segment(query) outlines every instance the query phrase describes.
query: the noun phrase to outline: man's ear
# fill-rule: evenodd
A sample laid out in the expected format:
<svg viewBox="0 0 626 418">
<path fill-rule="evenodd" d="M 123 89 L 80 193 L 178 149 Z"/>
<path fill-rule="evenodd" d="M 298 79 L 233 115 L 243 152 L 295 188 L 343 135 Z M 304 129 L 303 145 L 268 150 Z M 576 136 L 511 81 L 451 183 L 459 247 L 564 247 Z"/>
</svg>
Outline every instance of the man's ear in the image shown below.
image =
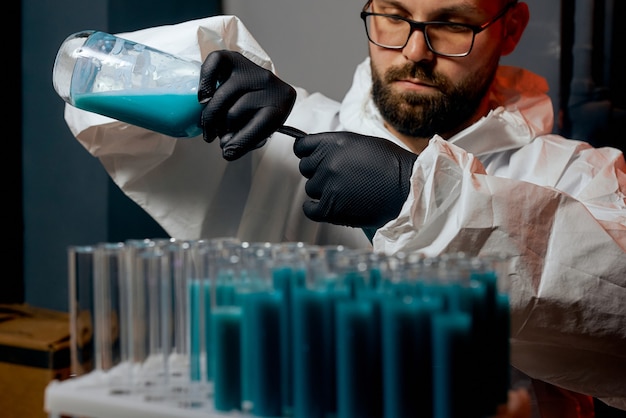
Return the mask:
<svg viewBox="0 0 626 418">
<path fill-rule="evenodd" d="M 529 21 L 529 13 L 528 4 L 521 2 L 512 7 L 505 19 L 504 38 L 502 53 L 502 55 L 507 55 L 513 52 L 519 42 L 524 31 Z"/>
</svg>

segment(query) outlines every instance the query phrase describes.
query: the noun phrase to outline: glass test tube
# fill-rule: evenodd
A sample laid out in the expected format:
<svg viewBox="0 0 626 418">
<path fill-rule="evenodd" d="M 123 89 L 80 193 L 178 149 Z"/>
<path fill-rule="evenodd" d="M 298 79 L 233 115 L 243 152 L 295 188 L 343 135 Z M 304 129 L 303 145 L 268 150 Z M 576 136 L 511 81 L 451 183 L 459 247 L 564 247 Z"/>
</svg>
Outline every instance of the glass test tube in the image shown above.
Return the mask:
<svg viewBox="0 0 626 418">
<path fill-rule="evenodd" d="M 84 246 L 68 246 L 68 278 L 70 318 L 70 336 L 71 376 L 78 376 L 88 373 L 94 369 L 94 320 L 95 316 L 93 294 L 93 267 L 95 247 L 88 245 Z"/>
<path fill-rule="evenodd" d="M 217 261 L 229 253 L 231 248 L 239 247 L 240 243 L 239 239 L 228 237 L 223 237 L 206 240 L 199 240 L 192 242 L 185 261 L 186 267 L 182 275 L 183 281 L 180 285 L 184 290 L 186 300 L 184 312 L 185 316 L 184 324 L 186 351 L 188 360 L 187 367 L 187 373 L 189 384 L 187 403 L 191 406 L 198 407 L 209 401 L 213 403 L 214 381 L 214 342 L 212 338 L 212 310 L 216 298 L 223 298 L 230 299 L 233 293 L 226 290 L 227 286 L 216 291 L 219 271 Z"/>
<path fill-rule="evenodd" d="M 241 409 L 246 412 L 261 416 L 282 416 L 282 393 L 279 389 L 281 384 L 281 338 L 282 334 L 281 319 L 284 295 L 273 287 L 274 252 L 275 248 L 272 244 L 263 242 L 253 243 L 243 242 L 241 248 L 241 269 L 236 291 L 238 301 L 242 309 L 240 366 L 241 372 Z"/>
<path fill-rule="evenodd" d="M 167 277 L 167 268 L 169 260 L 165 257 L 161 248 L 169 239 L 155 240 L 151 239 L 137 240 L 131 239 L 124 242 L 125 277 L 122 296 L 123 327 L 122 344 L 125 362 L 128 366 L 124 371 L 131 392 L 142 396 L 148 401 L 164 399 L 168 393 L 167 385 L 170 380 L 169 366 L 167 362 L 168 349 L 161 350 L 166 332 L 164 327 L 172 327 L 171 321 L 163 321 L 164 312 L 171 312 L 171 307 L 164 304 L 163 298 L 169 296 L 169 286 L 160 282 Z"/>
<path fill-rule="evenodd" d="M 241 335 L 242 309 L 236 297 L 237 282 L 239 279 L 241 255 L 241 243 L 232 245 L 219 243 L 212 250 L 213 265 L 210 280 L 211 290 L 211 300 L 209 328 L 207 344 L 208 352 L 208 369 L 213 382 L 213 394 L 214 408 L 219 411 L 225 411 L 240 410 L 242 403 L 241 365 Z"/>
<path fill-rule="evenodd" d="M 185 314 L 184 323 L 178 323 L 177 327 L 182 325 L 184 333 L 184 346 L 187 358 L 187 370 L 185 374 L 188 378 L 187 404 L 191 407 L 200 407 L 211 400 L 213 390 L 211 372 L 209 368 L 208 354 L 209 346 L 209 321 L 211 292 L 210 271 L 211 273 L 212 242 L 205 240 L 197 240 L 192 243 L 184 258 L 185 267 L 182 272 L 180 285 L 181 293 L 185 298 L 183 313 Z"/>
<path fill-rule="evenodd" d="M 382 262 L 371 254 L 353 250 L 341 255 L 345 259 L 339 263 L 341 270 L 340 280 L 341 288 L 346 289 L 348 297 L 336 303 L 335 323 L 336 328 L 337 400 L 337 417 L 342 418 L 367 415 L 382 416 L 383 400 L 381 342 L 381 307 L 382 295 L 379 290 L 380 280 L 379 273 L 385 270 Z"/>
<path fill-rule="evenodd" d="M 123 333 L 123 346 L 127 355 L 126 360 L 128 364 L 128 381 L 132 392 L 144 394 L 146 382 L 143 376 L 144 363 L 148 357 L 149 350 L 148 345 L 147 306 L 147 296 L 142 278 L 143 265 L 142 261 L 142 254 L 154 246 L 154 242 L 148 239 L 140 240 L 125 240 L 125 263 L 126 279 L 124 289 L 125 298 L 123 298 L 126 314 L 124 318 L 126 332 Z"/>
<path fill-rule="evenodd" d="M 189 359 L 187 355 L 187 317 L 185 313 L 187 308 L 187 294 L 186 283 L 189 273 L 190 265 L 189 261 L 195 242 L 175 239 L 164 239 L 155 242 L 161 256 L 161 276 L 158 290 L 160 299 L 158 320 L 160 329 L 160 350 L 163 354 L 164 363 L 166 367 L 168 395 L 183 403 L 187 401 L 187 385 L 189 377 Z"/>
<path fill-rule="evenodd" d="M 95 319 L 95 370 L 110 371 L 121 362 L 122 352 L 120 337 L 122 331 L 121 319 L 122 315 L 120 299 L 120 287 L 124 279 L 123 243 L 101 243 L 96 246 L 94 260 L 94 297 Z M 123 379 L 117 373 L 110 373 L 110 383 L 113 390 L 122 389 Z"/>
</svg>

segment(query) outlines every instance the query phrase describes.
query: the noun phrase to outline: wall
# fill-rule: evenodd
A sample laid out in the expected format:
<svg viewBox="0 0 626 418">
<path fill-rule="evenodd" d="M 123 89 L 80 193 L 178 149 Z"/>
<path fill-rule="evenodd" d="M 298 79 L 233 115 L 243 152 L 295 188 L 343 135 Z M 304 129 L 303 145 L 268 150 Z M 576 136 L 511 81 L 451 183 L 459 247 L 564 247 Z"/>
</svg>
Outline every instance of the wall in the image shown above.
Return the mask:
<svg viewBox="0 0 626 418">
<path fill-rule="evenodd" d="M 334 99 L 341 100 L 351 85 L 354 67 L 367 56 L 367 40 L 362 20 L 359 14 L 366 0 L 319 0 L 315 1 L 297 0 L 268 0 L 260 1 L 238 0 L 223 0 L 224 12 L 238 16 L 274 61 L 280 76 L 287 81 L 311 91 L 321 92 Z M 555 1 L 526 0 L 531 10 L 531 21 L 517 50 L 502 61 L 506 64 L 523 66 L 546 77 L 552 88 L 550 93 L 558 109 L 560 57 L 560 3 Z"/>
<path fill-rule="evenodd" d="M 52 83 L 52 69 L 56 53 L 63 40 L 72 33 L 86 29 L 95 29 L 110 32 L 125 31 L 212 15 L 219 11 L 218 2 L 207 0 L 187 0 L 179 3 L 166 0 L 92 0 L 88 1 L 62 0 L 52 2 L 40 0 L 22 0 L 22 156 L 24 239 L 24 300 L 31 305 L 67 311 L 68 288 L 67 283 L 67 249 L 68 245 L 91 244 L 106 241 L 162 236 L 163 232 L 141 209 L 123 195 L 110 180 L 98 161 L 89 155 L 73 137 L 63 119 L 64 104 L 54 90 Z"/>
<path fill-rule="evenodd" d="M 88 2 L 64 0 L 63 4 L 33 0 L 22 0 L 22 46 L 23 102 L 22 110 L 24 237 L 24 263 L 25 301 L 33 305 L 55 309 L 67 309 L 67 290 L 66 247 L 71 244 L 86 244 L 106 239 L 107 233 L 106 210 L 107 206 L 106 193 L 107 178 L 98 162 L 86 156 L 86 152 L 72 137 L 63 119 L 63 103 L 52 88 L 52 68 L 56 52 L 63 39 L 72 32 L 89 28 L 106 28 L 108 16 L 106 2 Z"/>
<path fill-rule="evenodd" d="M 64 38 L 74 32 L 90 28 L 113 32 L 123 31 L 210 15 L 213 11 L 208 0 L 177 2 L 161 0 L 146 1 L 96 0 L 60 0 L 53 2 L 38 0 L 22 0 L 22 138 L 25 300 L 32 305 L 67 310 L 67 246 L 72 245 L 157 236 L 162 232 L 145 214 L 113 186 L 98 161 L 91 157 L 72 136 L 63 119 L 63 103 L 53 90 L 51 72 L 55 54 Z M 359 13 L 364 0 L 262 0 L 225 0 L 224 11 L 238 15 L 274 60 L 280 74 L 285 80 L 336 99 L 342 98 L 350 85 L 354 66 L 367 55 L 367 42 Z M 559 2 L 528 0 L 533 17 L 519 50 L 504 61 L 515 64 L 523 64 L 547 77 L 554 89 L 551 93 L 557 103 L 559 82 Z"/>
</svg>

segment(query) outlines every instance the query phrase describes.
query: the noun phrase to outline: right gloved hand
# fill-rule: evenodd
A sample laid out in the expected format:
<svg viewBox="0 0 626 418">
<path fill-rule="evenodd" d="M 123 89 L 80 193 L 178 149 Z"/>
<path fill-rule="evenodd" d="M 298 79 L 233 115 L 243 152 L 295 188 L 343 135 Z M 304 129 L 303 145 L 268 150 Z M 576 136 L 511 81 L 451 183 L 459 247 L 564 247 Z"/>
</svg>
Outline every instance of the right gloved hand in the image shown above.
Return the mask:
<svg viewBox="0 0 626 418">
<path fill-rule="evenodd" d="M 209 54 L 203 63 L 201 69 L 198 98 L 201 103 L 207 103 L 202 112 L 201 122 L 204 141 L 211 142 L 219 136 L 223 155 L 226 160 L 231 161 L 239 158 L 246 153 L 263 145 L 268 137 L 274 133 L 286 120 L 295 102 L 296 96 L 295 89 L 281 80 L 270 71 L 259 66 L 235 51 L 219 50 Z"/>
<path fill-rule="evenodd" d="M 306 216 L 315 221 L 364 228 L 369 238 L 375 230 L 399 215 L 410 191 L 410 179 L 417 155 L 385 139 L 348 132 L 327 132 L 307 135 L 295 140 L 293 148 L 296 156 L 300 158 L 299 169 L 302 175 L 308 179 L 305 185 L 305 191 L 311 199 L 304 202 L 303 209 Z"/>
</svg>

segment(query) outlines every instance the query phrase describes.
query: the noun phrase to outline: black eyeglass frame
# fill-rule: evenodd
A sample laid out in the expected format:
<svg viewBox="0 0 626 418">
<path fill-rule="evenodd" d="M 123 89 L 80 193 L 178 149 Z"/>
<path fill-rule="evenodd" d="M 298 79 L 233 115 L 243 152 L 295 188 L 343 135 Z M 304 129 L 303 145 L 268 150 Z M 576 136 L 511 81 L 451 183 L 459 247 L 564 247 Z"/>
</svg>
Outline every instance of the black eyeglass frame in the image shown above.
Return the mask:
<svg viewBox="0 0 626 418">
<path fill-rule="evenodd" d="M 436 55 L 447 57 L 466 57 L 471 53 L 475 40 L 477 34 L 485 30 L 504 16 L 512 6 L 516 4 L 517 0 L 508 2 L 502 10 L 492 18 L 486 22 L 480 25 L 476 25 L 443 21 L 432 21 L 420 22 L 405 18 L 397 15 L 368 12 L 365 10 L 370 6 L 372 2 L 368 1 L 361 12 L 360 16 L 364 23 L 367 37 L 369 41 L 378 46 L 386 49 L 399 50 L 405 48 L 414 31 L 418 30 L 423 33 L 428 49 Z M 472 31 L 472 39 L 468 51 L 464 53 L 452 54 L 441 53 L 435 50 L 432 46 L 428 35 L 426 29 L 430 25 L 464 27 Z M 378 16 L 391 18 L 407 22 L 411 28 L 403 46 L 389 46 L 379 44 L 371 39 L 367 25 L 366 18 L 369 16 Z"/>
</svg>

